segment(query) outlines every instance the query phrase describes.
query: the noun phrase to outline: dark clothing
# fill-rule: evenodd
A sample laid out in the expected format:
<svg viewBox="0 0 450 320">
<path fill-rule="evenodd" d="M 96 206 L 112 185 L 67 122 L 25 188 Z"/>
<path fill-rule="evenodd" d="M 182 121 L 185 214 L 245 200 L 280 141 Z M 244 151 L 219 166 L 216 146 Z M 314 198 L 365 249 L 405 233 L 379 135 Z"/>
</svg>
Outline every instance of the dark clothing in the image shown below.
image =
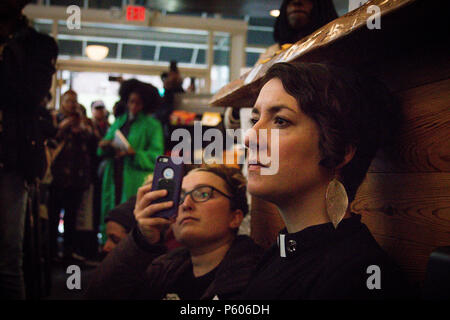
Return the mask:
<svg viewBox="0 0 450 320">
<path fill-rule="evenodd" d="M 34 183 L 38 177 L 42 178 L 45 174 L 47 163 L 44 146 L 45 133 L 41 126 L 38 106 L 50 89 L 52 76 L 55 71 L 54 63 L 57 55 L 57 45 L 53 38 L 37 32 L 28 26 L 25 18 L 21 17 L 16 29 L 6 37 L 0 39 L 0 299 L 25 299 L 25 289 L 22 268 L 24 225 L 28 192 L 27 187 L 27 182 Z"/>
<path fill-rule="evenodd" d="M 164 141 L 170 141 L 171 137 L 170 126 L 170 116 L 174 110 L 175 94 L 184 93 L 183 89 L 180 85 L 180 87 L 172 89 L 165 89 L 164 97 L 163 98 L 161 107 L 155 112 L 154 117 L 160 121 L 163 128 L 164 137 Z M 169 151 L 169 145 L 167 142 L 165 145 L 165 152 Z"/>
<path fill-rule="evenodd" d="M 166 248 L 161 245 L 149 245 L 136 228 L 126 239 L 122 240 L 119 244 L 106 258 L 96 272 L 87 293 L 87 297 L 91 299 L 163 299 L 167 294 L 176 293 L 174 285 L 181 282 L 187 270 L 192 270 L 192 266 L 189 251 L 185 248 L 177 248 L 164 255 Z M 238 236 L 234 241 L 231 247 L 217 268 L 214 279 L 203 293 L 201 299 L 212 299 L 217 295 L 219 299 L 233 299 L 240 295 L 246 286 L 252 272 L 263 251 L 248 236 Z"/>
<path fill-rule="evenodd" d="M 108 121 L 104 121 L 100 122 L 94 120 L 92 123 L 94 127 L 94 129 L 98 132 L 100 140 L 105 136 L 110 126 L 109 122 Z"/>
<path fill-rule="evenodd" d="M 57 245 L 58 227 L 60 219 L 60 211 L 64 209 L 64 257 L 70 257 L 75 250 L 76 236 L 76 218 L 85 189 L 75 188 L 60 188 L 52 186 L 50 190 L 49 205 L 49 224 L 50 252 L 52 258 L 57 257 Z"/>
<path fill-rule="evenodd" d="M 64 256 L 69 258 L 76 249 L 75 243 L 78 242 L 76 238 L 76 218 L 81 205 L 84 193 L 93 182 L 93 169 L 95 158 L 97 143 L 95 136 L 90 130 L 84 128 L 74 132 L 73 128 L 77 126 L 76 122 L 59 129 L 56 138 L 57 140 L 65 143 L 63 147 L 52 164 L 51 170 L 53 178 L 51 186 L 49 201 L 49 224 L 50 246 L 52 258 L 57 256 L 57 244 L 58 226 L 60 218 L 60 211 L 64 208 Z M 62 121 L 64 116 L 57 117 Z"/>
<path fill-rule="evenodd" d="M 355 215 L 348 219 L 344 219 L 336 229 L 329 223 L 309 227 L 299 232 L 288 234 L 285 229 L 280 233 L 279 240 L 280 245 L 276 244 L 267 252 L 258 267 L 247 289 L 240 298 L 253 300 L 268 299 L 284 300 L 297 299 L 309 299 L 313 300 L 332 299 L 375 299 L 406 298 L 405 293 L 408 287 L 402 279 L 401 273 L 376 242 L 365 225 L 361 223 L 359 215 Z M 375 289 L 369 290 L 367 286 L 368 279 L 374 271 L 367 272 L 368 266 L 375 265 L 379 267 L 381 272 L 381 290 Z"/>
<path fill-rule="evenodd" d="M 52 76 L 55 70 L 53 62 L 57 54 L 57 47 L 54 39 L 46 35 L 38 33 L 25 24 L 8 40 L 0 56 L 0 169 L 16 172 L 31 182 L 37 177 L 44 177 L 46 166 L 46 160 L 44 148 L 44 135 L 40 127 L 38 106 L 50 89 Z"/>
<path fill-rule="evenodd" d="M 217 269 L 217 267 L 204 275 L 196 278 L 193 272 L 192 264 L 177 280 L 173 285 L 173 288 L 169 289 L 170 292 L 176 292 L 181 300 L 199 300 L 208 287 L 209 287 L 214 279 Z"/>
<path fill-rule="evenodd" d="M 65 142 L 64 146 L 52 165 L 52 174 L 53 178 L 52 185 L 59 188 L 66 188 L 87 189 L 93 181 L 92 177 L 93 173 L 94 160 L 96 156 L 96 140 L 94 134 L 85 129 L 78 132 L 73 132 L 71 124 L 63 129 L 58 130 L 57 139 Z"/>
</svg>

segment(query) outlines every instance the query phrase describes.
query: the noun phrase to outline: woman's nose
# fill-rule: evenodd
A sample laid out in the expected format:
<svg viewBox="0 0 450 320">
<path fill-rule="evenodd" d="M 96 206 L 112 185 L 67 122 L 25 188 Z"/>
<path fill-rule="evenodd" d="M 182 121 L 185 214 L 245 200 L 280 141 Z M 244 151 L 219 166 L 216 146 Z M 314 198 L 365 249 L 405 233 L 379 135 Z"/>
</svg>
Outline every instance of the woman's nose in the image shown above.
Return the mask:
<svg viewBox="0 0 450 320">
<path fill-rule="evenodd" d="M 180 206 L 183 211 L 192 210 L 192 209 L 194 205 L 194 201 L 192 199 L 191 194 L 189 194 L 182 200 L 184 201 L 180 203 Z"/>
</svg>

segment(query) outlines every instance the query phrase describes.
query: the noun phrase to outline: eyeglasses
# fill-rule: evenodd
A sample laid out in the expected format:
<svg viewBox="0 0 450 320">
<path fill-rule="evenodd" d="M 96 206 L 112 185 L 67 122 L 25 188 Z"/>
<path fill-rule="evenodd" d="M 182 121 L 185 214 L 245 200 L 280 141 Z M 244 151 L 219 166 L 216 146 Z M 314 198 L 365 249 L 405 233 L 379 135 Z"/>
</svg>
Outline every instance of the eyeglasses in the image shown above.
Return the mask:
<svg viewBox="0 0 450 320">
<path fill-rule="evenodd" d="M 183 205 L 185 198 L 189 195 L 191 195 L 192 200 L 197 203 L 201 202 L 205 202 L 209 200 L 212 196 L 214 190 L 215 191 L 219 193 L 225 197 L 229 199 L 231 199 L 232 198 L 228 195 L 227 195 L 221 191 L 211 186 L 207 186 L 205 185 L 203 186 L 199 186 L 188 192 L 184 193 L 183 191 L 181 192 L 179 205 Z"/>
</svg>

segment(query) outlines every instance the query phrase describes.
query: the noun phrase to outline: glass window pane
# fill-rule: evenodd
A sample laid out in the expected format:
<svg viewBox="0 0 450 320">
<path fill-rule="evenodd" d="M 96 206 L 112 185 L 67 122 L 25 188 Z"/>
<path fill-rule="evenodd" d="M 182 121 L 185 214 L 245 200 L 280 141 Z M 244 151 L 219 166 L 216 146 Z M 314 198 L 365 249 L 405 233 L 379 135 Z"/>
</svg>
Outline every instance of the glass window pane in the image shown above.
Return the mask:
<svg viewBox="0 0 450 320">
<path fill-rule="evenodd" d="M 178 62 L 185 63 L 190 63 L 193 52 L 193 49 L 183 48 L 165 47 L 161 47 L 159 61 L 166 61 L 168 62 L 174 60 Z"/>
<path fill-rule="evenodd" d="M 155 47 L 153 46 L 135 45 L 124 44 L 122 48 L 122 58 L 124 59 L 145 60 L 152 60 L 154 59 L 155 51 Z"/>
<path fill-rule="evenodd" d="M 62 55 L 77 56 L 79 57 L 83 55 L 82 52 L 82 43 L 81 41 L 71 40 L 58 40 L 59 54 Z"/>
<path fill-rule="evenodd" d="M 253 67 L 259 58 L 260 54 L 258 53 L 251 52 L 247 52 L 246 55 L 246 66 L 249 67 Z"/>
<path fill-rule="evenodd" d="M 259 45 L 268 46 L 274 44 L 273 32 L 259 31 L 249 30 L 247 33 L 247 44 L 250 45 L 256 45 L 261 46 Z"/>
</svg>

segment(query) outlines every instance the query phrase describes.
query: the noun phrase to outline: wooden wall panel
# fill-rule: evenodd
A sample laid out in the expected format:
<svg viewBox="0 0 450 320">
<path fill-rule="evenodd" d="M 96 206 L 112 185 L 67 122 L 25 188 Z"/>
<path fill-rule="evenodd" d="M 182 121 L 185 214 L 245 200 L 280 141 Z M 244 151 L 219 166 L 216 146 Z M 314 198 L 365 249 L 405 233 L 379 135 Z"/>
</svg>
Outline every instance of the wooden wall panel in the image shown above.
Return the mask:
<svg viewBox="0 0 450 320">
<path fill-rule="evenodd" d="M 369 171 L 372 172 L 450 172 L 450 79 L 447 79 L 408 90 L 398 93 L 397 96 L 403 107 L 404 123 L 399 131 L 399 135 L 393 147 L 380 151 L 377 157 L 373 162 Z"/>
<path fill-rule="evenodd" d="M 424 278 L 424 274 L 429 255 L 437 246 L 450 246 L 450 173 L 369 173 L 358 191 L 356 199 L 351 205 L 352 211 L 361 214 L 363 222 L 367 225 L 382 247 L 404 268 L 411 280 L 421 282 Z"/>
</svg>

